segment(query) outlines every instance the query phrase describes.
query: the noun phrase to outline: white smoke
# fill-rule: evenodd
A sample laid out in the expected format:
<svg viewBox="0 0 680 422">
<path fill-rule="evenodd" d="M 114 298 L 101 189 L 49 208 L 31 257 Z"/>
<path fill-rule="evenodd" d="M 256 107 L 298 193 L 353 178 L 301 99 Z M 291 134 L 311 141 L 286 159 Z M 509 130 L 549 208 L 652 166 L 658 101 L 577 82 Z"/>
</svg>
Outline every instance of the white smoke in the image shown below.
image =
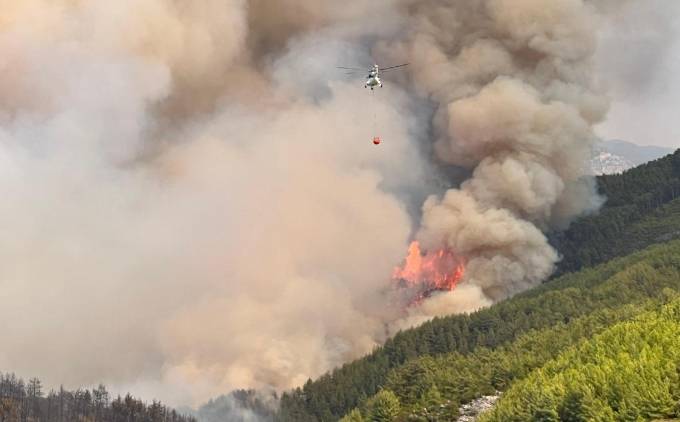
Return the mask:
<svg viewBox="0 0 680 422">
<path fill-rule="evenodd" d="M 278 52 L 279 64 L 252 65 L 259 52 L 247 47 L 250 16 L 244 1 L 208 1 L 195 6 L 169 0 L 58 2 L 0 2 L 3 12 L 0 36 L 2 108 L 0 130 L 0 188 L 4 194 L 0 212 L 6 227 L 0 236 L 2 311 L 0 367 L 43 377 L 48 384 L 77 386 L 104 382 L 176 404 L 195 403 L 237 387 L 291 387 L 372 349 L 385 337 L 382 321 L 387 310 L 379 293 L 405 249 L 412 223 L 398 199 L 381 188 L 387 177 L 394 187 L 418 180 L 418 154 L 408 135 L 418 122 L 401 114 L 410 101 L 394 89 L 371 104 L 388 147 L 379 150 L 370 143 L 373 134 L 366 108 L 356 103 L 367 96 L 359 81 L 287 72 L 298 53 Z M 323 61 L 327 72 L 336 65 L 330 52 L 335 45 L 323 42 L 303 48 Z M 401 172 L 405 164 L 414 170 L 408 174 Z M 360 52 L 345 56 L 354 61 Z"/>
</svg>

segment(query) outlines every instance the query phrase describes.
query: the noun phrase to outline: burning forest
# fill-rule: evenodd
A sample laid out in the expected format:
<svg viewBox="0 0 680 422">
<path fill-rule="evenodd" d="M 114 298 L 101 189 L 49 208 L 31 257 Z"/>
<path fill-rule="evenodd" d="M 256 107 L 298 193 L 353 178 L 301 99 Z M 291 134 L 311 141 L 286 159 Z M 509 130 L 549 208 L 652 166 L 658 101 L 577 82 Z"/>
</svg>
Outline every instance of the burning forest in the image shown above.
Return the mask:
<svg viewBox="0 0 680 422">
<path fill-rule="evenodd" d="M 0 320 L 17 322 L 4 328 L 0 365 L 21 373 L 40 374 L 46 384 L 73 387 L 103 383 L 145 393 L 174 405 L 195 404 L 234 388 L 289 389 L 370 351 L 400 329 L 438 316 L 475 310 L 542 283 L 552 272 L 559 256 L 543 234 L 601 206 L 592 178 L 583 171 L 595 138 L 593 127 L 605 118 L 609 101 L 592 77 L 599 22 L 614 8 L 609 2 L 572 0 L 389 1 L 245 0 L 182 2 L 174 0 L 0 0 L 0 183 L 4 229 L 0 235 L 1 277 L 6 301 L 0 309 Z M 362 83 L 333 70 L 350 63 L 410 63 L 388 84 L 369 95 Z M 408 292 L 410 306 L 396 310 L 384 293 L 387 285 Z M 46 341 L 56 366 L 38 356 Z M 379 149 L 369 141 L 379 134 Z"/>
<path fill-rule="evenodd" d="M 415 307 L 437 292 L 449 292 L 454 290 L 465 274 L 465 260 L 448 249 L 442 249 L 434 252 L 422 251 L 419 242 L 413 241 L 409 247 L 407 256 L 402 267 L 395 268 L 392 277 L 399 289 L 408 290 L 413 296 L 410 305 Z"/>
</svg>

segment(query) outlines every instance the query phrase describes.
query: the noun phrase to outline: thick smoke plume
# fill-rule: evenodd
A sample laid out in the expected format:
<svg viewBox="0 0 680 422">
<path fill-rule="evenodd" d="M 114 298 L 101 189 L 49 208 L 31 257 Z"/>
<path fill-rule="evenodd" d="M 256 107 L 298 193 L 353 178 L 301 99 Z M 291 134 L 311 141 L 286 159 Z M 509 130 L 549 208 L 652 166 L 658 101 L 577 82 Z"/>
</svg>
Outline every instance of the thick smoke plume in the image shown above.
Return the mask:
<svg viewBox="0 0 680 422">
<path fill-rule="evenodd" d="M 599 202 L 585 168 L 594 138 L 592 127 L 605 116 L 608 104 L 593 82 L 591 69 L 596 43 L 598 15 L 594 6 L 579 0 L 561 0 L 547 3 L 533 0 L 490 0 L 475 2 L 425 1 L 413 5 L 410 33 L 401 41 L 386 43 L 381 52 L 413 62 L 414 87 L 437 103 L 434 120 L 436 135 L 435 151 L 443 162 L 474 169 L 472 177 L 441 197 L 431 197 L 426 201 L 418 238 L 427 249 L 449 248 L 469 258 L 465 279 L 460 288 L 433 299 L 420 310 L 425 316 L 450 313 L 452 309 L 467 310 L 502 299 L 540 283 L 551 274 L 558 257 L 542 232 L 547 229 L 564 227 L 573 217 L 597 209 Z"/>
<path fill-rule="evenodd" d="M 550 274 L 558 257 L 542 233 L 598 206 L 583 165 L 593 139 L 592 126 L 603 118 L 607 105 L 590 80 L 598 15 L 593 5 L 579 0 L 390 1 L 232 0 L 183 1 L 179 0 L 0 0 L 0 188 L 3 192 L 0 281 L 3 303 L 0 309 L 0 367 L 72 386 L 106 382 L 175 404 L 194 403 L 235 388 L 289 388 L 374 348 L 393 329 L 426 317 L 478 308 L 539 283 Z M 432 192 L 426 142 L 433 131 L 437 161 L 471 170 L 474 175 L 457 189 L 427 200 L 417 238 L 430 249 L 447 247 L 468 258 L 466 278 L 454 292 L 431 298 L 406 319 L 382 296 L 395 264 L 404 256 L 413 227 L 408 201 Z M 371 98 L 358 81 L 333 73 L 335 66 L 370 65 L 375 59 L 382 63 L 411 62 L 410 70 Z M 387 141 L 378 149 L 369 144 L 376 131 Z"/>
</svg>

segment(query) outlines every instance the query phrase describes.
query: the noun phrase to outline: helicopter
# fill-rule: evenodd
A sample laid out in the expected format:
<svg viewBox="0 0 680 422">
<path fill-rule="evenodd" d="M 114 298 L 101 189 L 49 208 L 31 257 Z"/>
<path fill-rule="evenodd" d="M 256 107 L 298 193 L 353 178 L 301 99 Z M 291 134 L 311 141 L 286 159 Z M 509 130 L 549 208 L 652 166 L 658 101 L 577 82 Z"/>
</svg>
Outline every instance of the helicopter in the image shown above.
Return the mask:
<svg viewBox="0 0 680 422">
<path fill-rule="evenodd" d="M 381 88 L 384 87 L 380 78 L 380 73 L 407 66 L 410 64 L 406 63 L 401 65 L 393 66 L 381 69 L 378 64 L 374 64 L 372 68 L 369 69 L 366 81 L 364 87 L 373 90 L 377 86 Z M 355 71 L 363 71 L 363 69 L 354 68 L 346 67 L 337 67 L 340 69 L 349 70 L 348 74 L 351 74 Z"/>
</svg>

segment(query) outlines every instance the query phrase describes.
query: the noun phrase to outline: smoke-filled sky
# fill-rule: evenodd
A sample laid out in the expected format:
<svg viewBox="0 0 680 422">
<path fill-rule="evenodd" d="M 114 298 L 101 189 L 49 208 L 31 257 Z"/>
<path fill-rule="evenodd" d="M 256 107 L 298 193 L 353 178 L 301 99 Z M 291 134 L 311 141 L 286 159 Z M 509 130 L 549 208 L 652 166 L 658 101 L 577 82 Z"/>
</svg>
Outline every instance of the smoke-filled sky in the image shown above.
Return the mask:
<svg viewBox="0 0 680 422">
<path fill-rule="evenodd" d="M 601 31 L 601 45 L 598 55 L 600 62 L 599 72 L 608 88 L 612 103 L 608 119 L 597 130 L 604 139 L 621 139 L 644 145 L 657 145 L 680 149 L 680 128 L 677 124 L 678 99 L 680 95 L 680 15 L 680 3 L 670 0 L 630 1 L 626 6 L 616 11 Z"/>
<path fill-rule="evenodd" d="M 371 350 L 395 330 L 437 315 L 474 310 L 537 284 L 549 276 L 558 258 L 543 234 L 600 205 L 583 165 L 595 140 L 595 127 L 605 121 L 603 132 L 639 142 L 626 118 L 605 120 L 611 91 L 615 118 L 623 106 L 653 103 L 673 56 L 673 28 L 658 25 L 659 13 L 631 21 L 632 11 L 607 1 L 555 0 L 548 6 L 541 0 L 422 1 L 212 0 L 90 0 L 0 0 L 0 216 L 4 222 L 0 237 L 0 369 L 43 378 L 50 385 L 82 386 L 101 382 L 177 405 L 197 403 L 239 387 L 287 389 Z M 456 291 L 440 295 L 405 313 L 387 293 L 391 274 L 414 237 L 431 249 L 450 248 L 469 259 L 466 278 Z M 385 78 L 385 87 L 372 94 L 363 89 L 363 80 L 336 70 L 336 66 L 366 67 L 375 61 L 388 65 L 409 62 L 410 67 Z M 629 36 L 632 59 L 607 49 Z M 646 30 L 670 37 L 650 52 Z M 642 61 L 659 63 L 659 71 L 640 81 Z M 385 140 L 378 148 L 369 142 L 377 134 Z M 639 112 L 642 129 L 649 113 Z"/>
</svg>

